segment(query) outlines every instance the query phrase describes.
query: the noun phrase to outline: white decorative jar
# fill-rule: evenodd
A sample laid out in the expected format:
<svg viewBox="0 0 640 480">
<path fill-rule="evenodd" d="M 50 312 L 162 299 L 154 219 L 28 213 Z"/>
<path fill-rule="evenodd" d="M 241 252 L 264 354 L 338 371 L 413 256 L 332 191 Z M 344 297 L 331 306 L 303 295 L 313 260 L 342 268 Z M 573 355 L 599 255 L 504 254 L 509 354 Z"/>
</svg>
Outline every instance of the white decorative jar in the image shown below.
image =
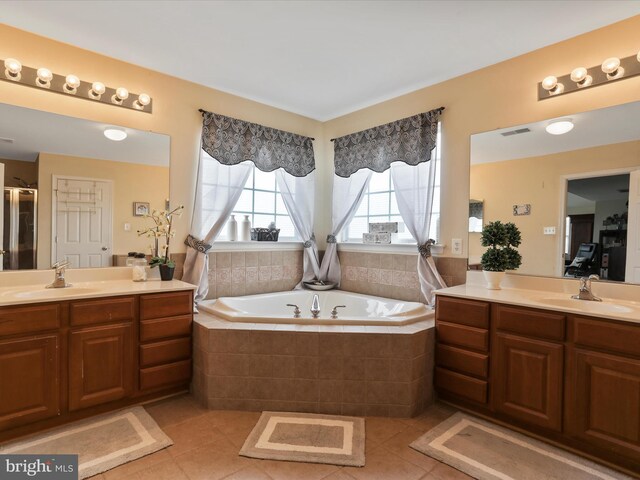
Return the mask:
<svg viewBox="0 0 640 480">
<path fill-rule="evenodd" d="M 251 240 L 250 234 L 251 226 L 251 222 L 249 219 L 249 215 L 244 215 L 244 219 L 240 221 L 239 228 L 239 240 L 243 242 L 247 242 Z"/>
<path fill-rule="evenodd" d="M 491 271 L 483 270 L 484 277 L 487 283 L 486 288 L 490 290 L 501 290 L 501 283 L 504 279 L 505 273 L 504 271 L 499 272 L 495 271 Z"/>
<path fill-rule="evenodd" d="M 227 237 L 228 241 L 237 241 L 238 231 L 238 227 L 237 222 L 235 219 L 235 215 L 231 215 L 229 220 L 227 224 Z"/>
</svg>

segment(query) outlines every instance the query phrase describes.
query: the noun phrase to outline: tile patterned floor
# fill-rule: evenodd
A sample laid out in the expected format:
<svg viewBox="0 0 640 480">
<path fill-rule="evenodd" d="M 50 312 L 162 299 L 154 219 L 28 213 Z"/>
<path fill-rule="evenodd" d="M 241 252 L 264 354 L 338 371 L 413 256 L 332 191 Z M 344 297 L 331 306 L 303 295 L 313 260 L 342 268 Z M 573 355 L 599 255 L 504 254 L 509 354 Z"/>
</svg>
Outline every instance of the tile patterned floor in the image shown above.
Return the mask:
<svg viewBox="0 0 640 480">
<path fill-rule="evenodd" d="M 259 412 L 211 411 L 199 406 L 191 396 L 184 395 L 146 406 L 148 412 L 174 442 L 173 446 L 138 460 L 126 464 L 96 476 L 92 480 L 263 480 L 469 480 L 470 477 L 434 459 L 418 453 L 408 447 L 411 442 L 454 413 L 454 409 L 441 404 L 432 406 L 417 418 L 403 419 L 366 417 L 366 466 L 361 468 L 252 459 L 237 456 L 239 450 L 260 416 Z"/>
</svg>

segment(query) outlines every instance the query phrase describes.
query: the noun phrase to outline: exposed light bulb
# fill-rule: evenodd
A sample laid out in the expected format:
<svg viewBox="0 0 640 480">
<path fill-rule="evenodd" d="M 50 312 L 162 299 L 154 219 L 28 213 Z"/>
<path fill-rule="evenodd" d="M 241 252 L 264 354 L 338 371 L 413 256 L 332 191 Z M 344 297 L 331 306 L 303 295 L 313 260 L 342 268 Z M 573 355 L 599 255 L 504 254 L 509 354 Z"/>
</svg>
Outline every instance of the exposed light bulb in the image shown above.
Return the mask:
<svg viewBox="0 0 640 480">
<path fill-rule="evenodd" d="M 574 127 L 574 125 L 571 118 L 564 118 L 566 119 L 561 119 L 550 122 L 545 128 L 548 133 L 554 135 L 560 135 L 570 132 Z"/>
<path fill-rule="evenodd" d="M 548 91 L 550 95 L 555 95 L 561 93 L 564 89 L 563 83 L 558 83 L 556 76 L 546 76 L 541 83 L 544 90 Z"/>
<path fill-rule="evenodd" d="M 579 88 L 591 85 L 592 81 L 592 77 L 588 73 L 587 69 L 583 67 L 579 67 L 574 69 L 571 73 L 570 77 L 572 81 L 576 83 Z"/>
<path fill-rule="evenodd" d="M 109 128 L 104 130 L 104 134 L 107 139 L 114 141 L 121 141 L 127 138 L 127 134 L 124 130 L 112 128 Z"/>
<path fill-rule="evenodd" d="M 639 51 L 636 57 L 637 61 L 640 62 L 640 51 Z"/>
<path fill-rule="evenodd" d="M 117 98 L 121 100 L 121 101 L 127 99 L 129 95 L 129 93 L 127 89 L 122 87 L 118 87 L 120 88 L 117 88 L 116 93 Z"/>
<path fill-rule="evenodd" d="M 624 68 L 620 67 L 620 59 L 616 57 L 612 57 L 607 59 L 602 63 L 601 67 L 602 71 L 606 74 L 609 80 L 618 78 L 624 75 Z"/>
<path fill-rule="evenodd" d="M 5 72 L 5 76 L 10 79 L 15 80 L 20 80 L 21 76 L 22 64 L 17 60 L 12 58 L 8 58 L 4 60 Z"/>
<path fill-rule="evenodd" d="M 80 85 L 80 79 L 76 76 L 72 74 L 70 74 L 65 77 L 65 84 L 64 88 L 67 93 L 74 94 L 76 93 L 77 89 Z"/>
<path fill-rule="evenodd" d="M 50 83 L 53 78 L 53 73 L 47 68 L 42 67 L 37 69 L 36 76 L 37 74 L 37 79 L 36 84 L 41 87 L 48 88 L 50 87 Z"/>
<path fill-rule="evenodd" d="M 101 82 L 93 82 L 91 88 L 89 92 L 90 96 L 95 99 L 98 99 L 105 93 L 106 89 L 105 85 Z"/>
<path fill-rule="evenodd" d="M 144 109 L 144 107 L 150 104 L 151 100 L 150 96 L 148 94 L 142 93 L 141 93 L 135 103 L 136 108 L 140 109 Z"/>
</svg>

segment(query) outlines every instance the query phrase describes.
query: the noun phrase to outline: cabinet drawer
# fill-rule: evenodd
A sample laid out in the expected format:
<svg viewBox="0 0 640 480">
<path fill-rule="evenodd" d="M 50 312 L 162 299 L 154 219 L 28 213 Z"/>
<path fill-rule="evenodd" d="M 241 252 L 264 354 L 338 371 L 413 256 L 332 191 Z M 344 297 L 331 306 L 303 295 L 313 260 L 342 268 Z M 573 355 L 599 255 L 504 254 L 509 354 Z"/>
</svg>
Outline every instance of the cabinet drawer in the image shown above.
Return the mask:
<svg viewBox="0 0 640 480">
<path fill-rule="evenodd" d="M 436 348 L 436 362 L 438 366 L 444 367 L 459 372 L 487 379 L 489 370 L 489 355 L 472 352 L 454 347 L 440 344 Z"/>
<path fill-rule="evenodd" d="M 440 367 L 436 367 L 435 372 L 435 384 L 438 390 L 450 393 L 463 398 L 471 400 L 478 403 L 487 404 L 487 397 L 488 383 L 485 381 L 466 376 Z"/>
<path fill-rule="evenodd" d="M 178 360 L 189 359 L 191 355 L 191 338 L 183 338 L 179 339 L 171 340 L 150 344 L 140 346 L 140 366 L 145 367 L 178 361 Z"/>
<path fill-rule="evenodd" d="M 70 322 L 71 326 L 81 326 L 112 322 L 132 321 L 135 317 L 135 297 L 117 297 L 107 299 L 76 302 L 72 302 L 70 306 Z"/>
<path fill-rule="evenodd" d="M 522 334 L 526 336 L 563 341 L 565 337 L 565 314 L 553 313 L 542 311 L 502 305 L 496 305 L 495 314 L 495 326 L 499 330 Z"/>
<path fill-rule="evenodd" d="M 140 322 L 140 341 L 144 342 L 182 336 L 190 336 L 191 332 L 192 314 L 151 320 L 145 320 Z"/>
<path fill-rule="evenodd" d="M 176 384 L 186 383 L 190 381 L 191 375 L 191 360 L 182 361 L 170 364 L 142 369 L 140 371 L 140 390 L 146 390 Z"/>
<path fill-rule="evenodd" d="M 177 292 L 154 294 L 144 295 L 140 297 L 140 319 L 150 319 L 190 314 L 193 312 L 192 291 Z"/>
<path fill-rule="evenodd" d="M 583 346 L 596 348 L 633 356 L 640 357 L 640 325 L 625 325 L 607 321 L 596 320 L 583 317 L 573 317 L 572 322 L 572 339 L 575 344 Z"/>
<path fill-rule="evenodd" d="M 6 336 L 15 334 L 28 333 L 58 329 L 61 325 L 61 304 L 43 304 L 41 305 L 25 306 L 4 308 L 0 309 L 0 336 Z"/>
<path fill-rule="evenodd" d="M 490 304 L 485 302 L 438 296 L 437 299 L 436 314 L 437 320 L 480 328 L 488 328 L 489 324 Z"/>
<path fill-rule="evenodd" d="M 437 340 L 446 344 L 464 347 L 484 352 L 488 352 L 489 342 L 489 334 L 488 330 L 471 327 L 463 325 L 459 325 L 442 322 L 436 322 Z"/>
</svg>

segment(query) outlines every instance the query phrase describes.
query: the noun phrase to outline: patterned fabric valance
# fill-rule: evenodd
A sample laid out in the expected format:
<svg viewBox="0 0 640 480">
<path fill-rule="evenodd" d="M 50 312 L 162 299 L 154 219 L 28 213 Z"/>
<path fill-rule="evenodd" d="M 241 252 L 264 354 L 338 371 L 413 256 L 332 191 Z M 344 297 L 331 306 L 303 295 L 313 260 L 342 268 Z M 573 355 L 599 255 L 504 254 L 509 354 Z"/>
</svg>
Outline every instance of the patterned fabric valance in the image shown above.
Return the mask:
<svg viewBox="0 0 640 480">
<path fill-rule="evenodd" d="M 362 168 L 367 168 L 376 172 L 382 172 L 388 169 L 393 162 L 400 161 L 410 165 L 416 165 L 430 160 L 432 151 L 436 145 L 438 120 L 443 109 L 439 108 L 434 110 L 359 132 L 340 137 L 334 140 L 334 152 L 335 174 L 341 177 L 348 177 Z"/>
<path fill-rule="evenodd" d="M 291 175 L 298 177 L 306 176 L 315 169 L 315 165 L 312 138 L 303 136 L 264 126 L 201 110 L 203 115 L 202 148 L 213 158 L 225 165 L 235 165 L 248 160 L 254 163 L 258 169 L 267 172 L 282 168 Z"/>
</svg>

